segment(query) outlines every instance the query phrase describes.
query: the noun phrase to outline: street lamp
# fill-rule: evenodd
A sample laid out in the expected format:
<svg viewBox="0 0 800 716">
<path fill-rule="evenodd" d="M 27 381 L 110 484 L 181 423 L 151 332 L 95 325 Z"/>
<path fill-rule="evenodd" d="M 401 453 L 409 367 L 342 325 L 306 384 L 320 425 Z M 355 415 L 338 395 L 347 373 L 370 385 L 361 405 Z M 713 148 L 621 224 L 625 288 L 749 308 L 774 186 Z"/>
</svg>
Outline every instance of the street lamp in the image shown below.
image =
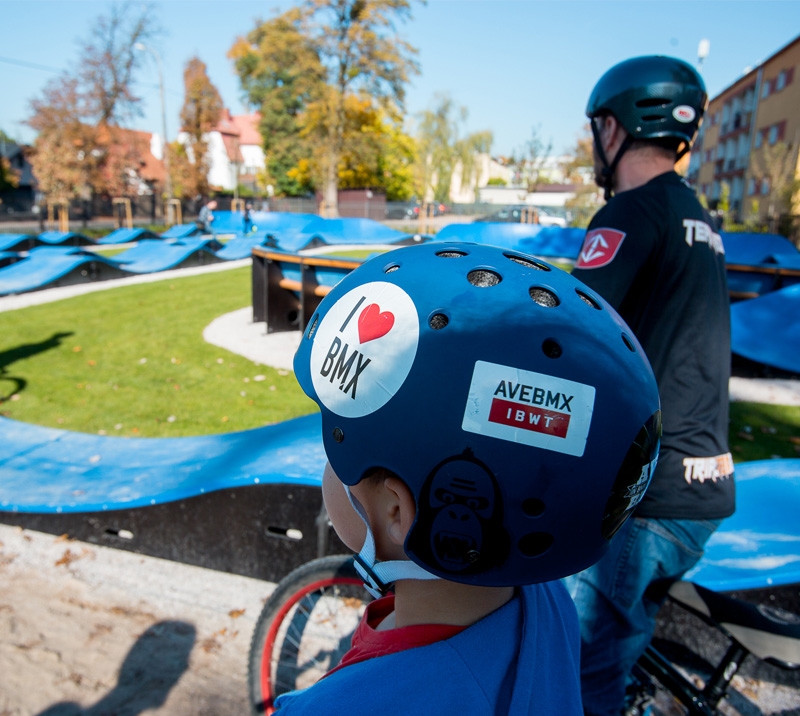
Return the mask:
<svg viewBox="0 0 800 716">
<path fill-rule="evenodd" d="M 701 39 L 698 45 L 697 55 L 698 59 L 698 70 L 702 72 L 702 65 L 704 61 L 710 53 L 710 40 L 703 38 L 705 39 Z"/>
<path fill-rule="evenodd" d="M 133 46 L 137 51 L 149 51 L 155 58 L 158 66 L 162 120 L 163 144 L 162 149 L 165 174 L 165 191 L 168 199 L 172 199 L 172 186 L 169 168 L 168 145 L 166 118 L 165 93 L 163 74 L 163 67 L 161 58 L 158 52 L 154 49 L 140 42 L 136 42 Z"/>
</svg>

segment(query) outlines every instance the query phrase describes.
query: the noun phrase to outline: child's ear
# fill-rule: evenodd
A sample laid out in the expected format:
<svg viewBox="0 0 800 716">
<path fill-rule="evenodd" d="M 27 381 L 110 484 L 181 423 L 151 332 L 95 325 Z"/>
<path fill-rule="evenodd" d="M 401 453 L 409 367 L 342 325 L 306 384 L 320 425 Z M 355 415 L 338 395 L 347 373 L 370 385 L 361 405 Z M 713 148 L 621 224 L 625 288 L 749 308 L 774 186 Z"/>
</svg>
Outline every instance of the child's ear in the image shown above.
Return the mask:
<svg viewBox="0 0 800 716">
<path fill-rule="evenodd" d="M 387 528 L 387 533 L 393 543 L 402 547 L 413 524 L 416 516 L 416 504 L 412 493 L 403 481 L 395 477 L 387 477 L 384 481 L 384 488 L 389 494 L 391 506 Z"/>
</svg>

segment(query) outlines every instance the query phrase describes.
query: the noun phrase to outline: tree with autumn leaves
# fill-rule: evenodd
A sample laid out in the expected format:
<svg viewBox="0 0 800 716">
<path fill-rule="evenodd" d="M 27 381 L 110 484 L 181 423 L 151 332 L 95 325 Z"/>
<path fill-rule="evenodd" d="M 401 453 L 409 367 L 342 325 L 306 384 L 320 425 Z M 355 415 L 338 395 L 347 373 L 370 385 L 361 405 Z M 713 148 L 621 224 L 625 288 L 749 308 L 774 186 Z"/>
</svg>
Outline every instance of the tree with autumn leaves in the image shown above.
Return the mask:
<svg viewBox="0 0 800 716">
<path fill-rule="evenodd" d="M 208 135 L 220 120 L 224 107 L 221 95 L 208 76 L 206 64 L 195 56 L 186 63 L 184 71 L 184 102 L 180 115 L 181 125 L 186 135 L 185 143 L 174 142 L 169 146 L 170 156 L 170 169 L 174 194 L 179 198 L 191 198 L 207 196 L 209 192 L 208 174 L 209 170 Z"/>
<path fill-rule="evenodd" d="M 131 168 L 138 165 L 137 147 L 123 138 L 120 129 L 125 122 L 140 115 L 140 99 L 132 90 L 134 77 L 141 63 L 141 55 L 135 51 L 135 44 L 150 42 L 158 32 L 148 5 L 134 12 L 128 4 L 111 5 L 109 13 L 98 18 L 83 46 L 77 70 L 64 73 L 47 84 L 42 93 L 31 101 L 32 114 L 27 123 L 38 132 L 30 159 L 41 191 L 54 199 L 87 198 L 93 192 L 120 196 L 130 192 Z"/>
<path fill-rule="evenodd" d="M 402 111 L 407 81 L 418 69 L 414 57 L 416 51 L 395 32 L 395 22 L 411 18 L 411 0 L 309 0 L 259 25 L 246 36 L 237 40 L 230 52 L 248 102 L 261 113 L 261 128 L 267 160 L 268 179 L 283 194 L 301 194 L 313 187 L 320 189 L 329 215 L 338 215 L 337 191 L 340 187 L 374 181 L 373 187 L 387 189 L 388 198 L 406 198 L 412 189 L 391 172 L 396 168 L 409 175 L 411 144 L 402 138 Z M 390 196 L 391 191 L 407 196 Z"/>
</svg>

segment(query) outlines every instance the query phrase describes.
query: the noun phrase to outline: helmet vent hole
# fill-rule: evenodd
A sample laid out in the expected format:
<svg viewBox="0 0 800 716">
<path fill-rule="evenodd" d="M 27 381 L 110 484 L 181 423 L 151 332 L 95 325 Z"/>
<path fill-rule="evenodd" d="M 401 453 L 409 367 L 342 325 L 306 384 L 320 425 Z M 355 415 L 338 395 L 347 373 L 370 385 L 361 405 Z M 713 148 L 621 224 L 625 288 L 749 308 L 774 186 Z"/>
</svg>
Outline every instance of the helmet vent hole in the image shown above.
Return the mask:
<svg viewBox="0 0 800 716">
<path fill-rule="evenodd" d="M 555 307 L 559 305 L 560 301 L 556 294 L 550 290 L 538 287 L 533 287 L 529 289 L 529 294 L 532 300 L 539 305 L 545 307 Z"/>
<path fill-rule="evenodd" d="M 392 264 L 385 269 L 385 273 L 388 274 L 398 270 L 400 267 L 396 264 Z"/>
<path fill-rule="evenodd" d="M 312 319 L 311 325 L 307 332 L 307 338 L 308 340 L 312 339 L 316 331 L 319 320 L 319 315 L 315 314 Z"/>
<path fill-rule="evenodd" d="M 546 357 L 554 359 L 560 358 L 563 352 L 562 348 L 558 342 L 552 339 L 546 339 L 541 346 Z"/>
<path fill-rule="evenodd" d="M 502 281 L 502 277 L 497 273 L 493 271 L 485 269 L 477 269 L 470 272 L 467 277 L 471 284 L 477 287 L 489 287 L 497 285 Z"/>
<path fill-rule="evenodd" d="M 550 271 L 550 267 L 545 264 L 529 259 L 509 254 L 504 254 L 508 259 L 518 264 L 535 270 Z"/>
<path fill-rule="evenodd" d="M 634 104 L 638 108 L 644 108 L 659 107 L 666 108 L 672 103 L 671 99 L 654 97 L 652 98 L 647 98 L 639 100 Z"/>
<path fill-rule="evenodd" d="M 593 298 L 587 294 L 581 291 L 576 289 L 576 293 L 584 302 L 592 307 L 597 310 L 601 310 L 600 304 Z"/>
<path fill-rule="evenodd" d="M 522 508 L 525 515 L 529 517 L 537 517 L 544 513 L 545 505 L 543 501 L 537 498 L 526 498 L 522 504 Z"/>
<path fill-rule="evenodd" d="M 552 534 L 545 532 L 533 532 L 525 535 L 519 540 L 518 545 L 520 552 L 527 557 L 537 557 L 542 555 L 552 546 L 554 539 Z"/>
<path fill-rule="evenodd" d="M 437 313 L 430 317 L 429 323 L 430 327 L 435 330 L 439 330 L 447 326 L 449 322 L 449 320 L 447 316 L 441 313 Z"/>
<path fill-rule="evenodd" d="M 666 117 L 663 115 L 647 115 L 642 117 L 642 121 L 647 122 L 661 122 L 666 120 Z"/>
<path fill-rule="evenodd" d="M 636 350 L 634 345 L 630 338 L 624 333 L 622 333 L 621 336 L 624 344 L 631 352 L 635 352 Z"/>
<path fill-rule="evenodd" d="M 437 252 L 436 255 L 443 258 L 458 258 L 466 256 L 467 254 L 466 252 L 455 250 L 442 250 L 444 251 Z"/>
</svg>

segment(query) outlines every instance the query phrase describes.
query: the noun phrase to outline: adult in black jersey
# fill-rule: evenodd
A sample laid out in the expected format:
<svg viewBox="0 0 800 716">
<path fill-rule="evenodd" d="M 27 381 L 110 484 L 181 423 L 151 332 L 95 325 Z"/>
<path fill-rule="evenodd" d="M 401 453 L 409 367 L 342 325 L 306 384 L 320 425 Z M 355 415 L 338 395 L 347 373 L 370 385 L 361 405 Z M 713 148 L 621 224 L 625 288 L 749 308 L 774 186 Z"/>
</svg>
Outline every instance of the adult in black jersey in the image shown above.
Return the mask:
<svg viewBox="0 0 800 716">
<path fill-rule="evenodd" d="M 663 432 L 660 458 L 649 489 L 633 516 L 612 540 L 609 552 L 597 565 L 569 580 L 568 586 L 581 616 L 582 646 L 581 677 L 585 714 L 621 714 L 628 673 L 652 636 L 655 615 L 670 585 L 700 559 L 705 544 L 722 519 L 734 512 L 733 466 L 727 443 L 730 358 L 729 306 L 723 245 L 711 219 L 688 184 L 674 170 L 675 164 L 689 149 L 705 110 L 707 97 L 703 81 L 691 65 L 673 58 L 649 55 L 628 60 L 610 69 L 596 84 L 586 107 L 593 134 L 596 182 L 605 190 L 607 203 L 591 221 L 574 273 L 615 307 L 633 330 L 648 356 L 658 382 L 662 402 Z"/>
</svg>

